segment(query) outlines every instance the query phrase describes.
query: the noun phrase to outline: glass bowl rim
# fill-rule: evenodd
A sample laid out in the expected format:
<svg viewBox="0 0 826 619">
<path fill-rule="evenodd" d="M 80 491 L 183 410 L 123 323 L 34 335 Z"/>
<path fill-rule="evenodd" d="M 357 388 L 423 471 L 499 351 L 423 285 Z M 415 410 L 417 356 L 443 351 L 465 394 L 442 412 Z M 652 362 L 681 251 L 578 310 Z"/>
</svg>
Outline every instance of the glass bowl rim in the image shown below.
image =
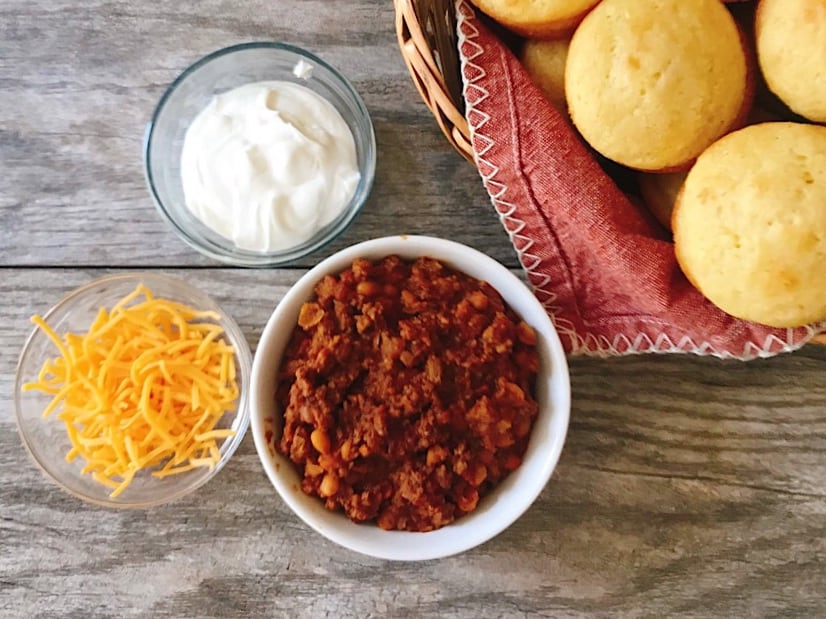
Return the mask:
<svg viewBox="0 0 826 619">
<path fill-rule="evenodd" d="M 100 276 L 71 290 L 50 307 L 42 316 L 46 322 L 59 311 L 71 306 L 77 300 L 102 285 L 112 282 L 134 281 L 136 285 L 143 280 L 162 280 L 166 283 L 173 283 L 188 292 L 194 291 L 206 297 L 217 309 L 228 328 L 224 329 L 227 338 L 236 349 L 235 355 L 239 366 L 238 371 L 246 382 L 241 388 L 236 415 L 239 420 L 236 434 L 229 439 L 228 446 L 215 466 L 193 482 L 173 493 L 142 501 L 118 501 L 108 498 L 97 498 L 70 488 L 47 468 L 23 427 L 21 402 L 23 377 L 22 372 L 23 362 L 34 340 L 42 330 L 35 325 L 29 333 L 21 349 L 15 368 L 13 392 L 14 415 L 19 437 L 31 460 L 45 477 L 64 492 L 87 503 L 107 508 L 124 509 L 144 509 L 170 503 L 200 488 L 215 476 L 233 456 L 245 436 L 250 424 L 249 388 L 251 379 L 252 355 L 247 341 L 240 327 L 231 315 L 207 293 L 178 277 L 170 275 L 145 271 L 126 272 Z"/>
<path fill-rule="evenodd" d="M 230 265 L 255 268 L 267 268 L 283 265 L 318 251 L 331 243 L 346 230 L 363 208 L 372 192 L 377 166 L 377 146 L 374 125 L 364 100 L 349 80 L 336 68 L 308 50 L 286 43 L 274 41 L 253 41 L 224 47 L 209 53 L 187 66 L 166 88 L 155 107 L 145 129 L 142 148 L 144 175 L 153 203 L 163 218 L 173 229 L 177 236 L 189 246 L 207 257 Z M 357 111 L 357 123 L 365 129 L 363 137 L 367 146 L 364 168 L 359 170 L 361 177 L 356 192 L 337 222 L 322 236 L 315 236 L 300 245 L 277 252 L 253 252 L 235 247 L 214 247 L 205 243 L 176 220 L 160 196 L 151 170 L 150 159 L 157 121 L 169 100 L 185 80 L 202 67 L 219 58 L 239 52 L 256 49 L 282 51 L 294 54 L 310 61 L 329 71 L 344 89 Z"/>
</svg>

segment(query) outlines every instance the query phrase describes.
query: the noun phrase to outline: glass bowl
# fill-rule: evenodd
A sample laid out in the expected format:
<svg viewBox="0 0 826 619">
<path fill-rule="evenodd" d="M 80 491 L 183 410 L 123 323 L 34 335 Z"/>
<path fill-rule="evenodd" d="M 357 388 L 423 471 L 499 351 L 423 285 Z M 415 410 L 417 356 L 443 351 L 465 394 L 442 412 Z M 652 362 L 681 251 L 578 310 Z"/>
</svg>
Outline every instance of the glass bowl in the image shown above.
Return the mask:
<svg viewBox="0 0 826 619">
<path fill-rule="evenodd" d="M 466 551 L 491 539 L 515 522 L 533 503 L 550 479 L 560 456 L 567 433 L 570 409 L 570 386 L 567 360 L 557 333 L 546 310 L 527 286 L 505 267 L 481 252 L 453 241 L 423 236 L 397 236 L 371 240 L 349 247 L 330 256 L 300 278 L 274 310 L 260 338 L 253 364 L 250 401 L 252 433 L 257 451 L 267 476 L 283 500 L 309 527 L 342 546 L 367 555 L 392 560 L 430 560 Z M 348 268 L 356 258 L 377 260 L 389 255 L 396 255 L 409 260 L 424 256 L 434 258 L 475 278 L 487 281 L 519 316 L 535 330 L 540 361 L 535 394 L 540 409 L 522 463 L 481 500 L 476 509 L 444 527 L 430 532 L 386 531 L 371 523 L 355 524 L 342 513 L 327 510 L 321 500 L 301 492 L 301 479 L 291 461 L 275 450 L 273 440 L 281 435 L 282 414 L 275 401 L 276 379 L 286 346 L 296 326 L 302 304 L 312 298 L 315 286 L 324 276 L 338 273 Z"/>
<path fill-rule="evenodd" d="M 282 43 L 256 42 L 238 45 L 219 50 L 201 59 L 185 70 L 168 88 L 161 98 L 147 127 L 144 143 L 144 167 L 150 192 L 159 211 L 182 239 L 193 248 L 214 259 L 237 266 L 264 267 L 286 263 L 316 251 L 334 239 L 346 229 L 360 211 L 368 197 L 374 181 L 376 162 L 376 149 L 374 129 L 364 102 L 348 81 L 336 69 L 307 51 Z M 233 242 L 210 229 L 191 213 L 185 203 L 181 172 L 181 156 L 185 135 L 192 121 L 207 105 L 215 95 L 248 83 L 271 80 L 292 82 L 307 87 L 328 101 L 338 110 L 354 137 L 360 180 L 352 198 L 341 214 L 305 242 L 281 251 L 268 253 L 240 249 Z"/>
<path fill-rule="evenodd" d="M 241 442 L 249 423 L 248 395 L 251 371 L 251 353 L 244 335 L 233 319 L 205 294 L 180 279 L 158 274 L 132 273 L 103 277 L 79 288 L 62 299 L 43 316 L 47 324 L 62 338 L 67 332 L 86 333 L 101 307 L 111 309 L 116 302 L 131 292 L 142 282 L 157 297 L 179 302 L 200 310 L 212 310 L 221 317 L 216 323 L 223 327 L 225 340 L 235 348 L 236 374 L 240 393 L 235 412 L 225 413 L 214 429 L 234 429 L 236 435 L 217 441 L 221 458 L 213 468 L 203 467 L 158 479 L 147 470 L 140 471 L 129 486 L 118 497 L 110 498 L 112 489 L 96 481 L 88 474 L 80 474 L 85 462 L 79 456 L 70 463 L 64 459 L 72 447 L 66 429 L 55 413 L 45 419 L 41 415 L 53 397 L 39 391 L 23 391 L 23 384 L 36 380 L 44 361 L 59 356 L 57 348 L 43 330 L 35 328 L 26 341 L 19 358 L 14 388 L 14 403 L 18 427 L 23 443 L 37 464 L 48 477 L 64 490 L 79 498 L 101 506 L 121 508 L 145 508 L 175 500 L 196 489 L 215 476 L 231 457 Z"/>
</svg>

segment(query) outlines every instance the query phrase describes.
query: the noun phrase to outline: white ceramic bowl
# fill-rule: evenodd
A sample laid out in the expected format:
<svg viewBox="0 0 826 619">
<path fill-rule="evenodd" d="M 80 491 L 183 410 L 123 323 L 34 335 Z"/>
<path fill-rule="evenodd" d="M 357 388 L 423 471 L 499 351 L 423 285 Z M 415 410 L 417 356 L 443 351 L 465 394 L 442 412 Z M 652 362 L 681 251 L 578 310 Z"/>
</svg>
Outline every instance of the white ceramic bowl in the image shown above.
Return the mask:
<svg viewBox="0 0 826 619">
<path fill-rule="evenodd" d="M 301 278 L 278 305 L 265 327 L 254 358 L 250 393 L 251 423 L 255 445 L 268 477 L 285 502 L 313 529 L 342 546 L 375 557 L 397 560 L 427 560 L 463 552 L 493 538 L 520 517 L 534 501 L 547 483 L 560 456 L 568 426 L 570 403 L 570 385 L 566 358 L 556 331 L 546 312 L 527 286 L 501 264 L 472 248 L 450 241 L 429 237 L 400 236 L 376 239 L 352 246 L 327 258 Z M 268 438 L 271 431 L 280 437 L 280 414 L 275 403 L 276 378 L 283 352 L 295 327 L 301 305 L 312 297 L 314 285 L 325 275 L 344 271 L 357 258 L 377 259 L 394 254 L 409 260 L 423 255 L 435 258 L 456 269 L 491 284 L 518 315 L 536 330 L 541 364 L 537 384 L 538 415 L 522 465 L 479 502 L 476 510 L 443 528 L 427 533 L 385 531 L 372 524 L 355 524 L 341 513 L 328 511 L 318 498 L 305 495 L 300 489 L 300 478 L 289 460 L 274 451 Z"/>
</svg>

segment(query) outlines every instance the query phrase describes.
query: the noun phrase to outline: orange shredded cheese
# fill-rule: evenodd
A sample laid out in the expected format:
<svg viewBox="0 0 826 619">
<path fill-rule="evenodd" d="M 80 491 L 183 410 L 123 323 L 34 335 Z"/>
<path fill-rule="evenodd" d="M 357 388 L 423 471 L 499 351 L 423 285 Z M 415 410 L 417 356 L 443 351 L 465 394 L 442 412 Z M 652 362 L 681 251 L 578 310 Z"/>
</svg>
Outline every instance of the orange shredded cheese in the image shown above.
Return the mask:
<svg viewBox="0 0 826 619">
<path fill-rule="evenodd" d="M 140 470 L 153 469 L 152 476 L 161 478 L 202 467 L 213 468 L 221 457 L 217 441 L 235 435 L 235 430 L 214 428 L 225 413 L 234 411 L 239 392 L 236 376 L 234 348 L 223 340 L 223 328 L 211 321 L 219 319 L 215 312 L 199 311 L 175 302 L 155 297 L 146 286 L 140 285 L 110 310 L 101 309 L 86 334 L 69 333 L 60 338 L 40 315 L 31 319 L 54 342 L 61 356 L 45 361 L 36 380 L 23 386 L 24 391 L 38 390 L 53 396 L 43 413 L 44 419 L 55 413 L 64 424 L 72 446 L 65 459 L 70 462 L 79 456 L 86 460 L 82 472 L 112 489 L 110 497 L 116 497 L 128 487 Z"/>
</svg>

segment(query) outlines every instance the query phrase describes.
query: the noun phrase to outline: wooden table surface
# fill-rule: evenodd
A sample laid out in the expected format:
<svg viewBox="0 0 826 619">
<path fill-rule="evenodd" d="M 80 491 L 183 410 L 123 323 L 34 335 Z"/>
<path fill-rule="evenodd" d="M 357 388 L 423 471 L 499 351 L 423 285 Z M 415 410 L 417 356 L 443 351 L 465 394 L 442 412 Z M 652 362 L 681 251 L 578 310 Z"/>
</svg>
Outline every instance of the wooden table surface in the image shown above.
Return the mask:
<svg viewBox="0 0 826 619">
<path fill-rule="evenodd" d="M 518 264 L 473 168 L 449 148 L 417 95 L 396 47 L 392 4 L 387 0 L 152 0 L 4 0 L 0 5 L 0 616 L 7 617 L 551 617 L 824 617 L 826 606 L 826 346 L 811 346 L 791 355 L 746 364 L 685 356 L 571 360 L 573 403 L 569 438 L 554 477 L 531 509 L 499 537 L 463 555 L 425 563 L 386 563 L 339 548 L 308 529 L 279 499 L 264 475 L 249 434 L 228 466 L 201 490 L 168 506 L 142 511 L 110 511 L 89 506 L 63 493 L 43 477 L 25 453 L 15 427 L 12 393 L 16 359 L 30 328 L 29 315 L 44 311 L 71 289 L 102 274 L 139 268 L 182 274 L 226 306 L 241 325 L 253 349 L 273 307 L 305 269 L 332 252 L 357 241 L 393 233 L 435 234 L 464 242 L 515 268 Z M 141 149 L 144 126 L 164 89 L 189 62 L 228 44 L 262 39 L 287 41 L 311 49 L 346 73 L 365 99 L 377 131 L 379 164 L 375 188 L 363 213 L 337 243 L 289 268 L 260 270 L 226 268 L 189 250 L 168 228 L 153 207 L 142 176 Z"/>
</svg>

